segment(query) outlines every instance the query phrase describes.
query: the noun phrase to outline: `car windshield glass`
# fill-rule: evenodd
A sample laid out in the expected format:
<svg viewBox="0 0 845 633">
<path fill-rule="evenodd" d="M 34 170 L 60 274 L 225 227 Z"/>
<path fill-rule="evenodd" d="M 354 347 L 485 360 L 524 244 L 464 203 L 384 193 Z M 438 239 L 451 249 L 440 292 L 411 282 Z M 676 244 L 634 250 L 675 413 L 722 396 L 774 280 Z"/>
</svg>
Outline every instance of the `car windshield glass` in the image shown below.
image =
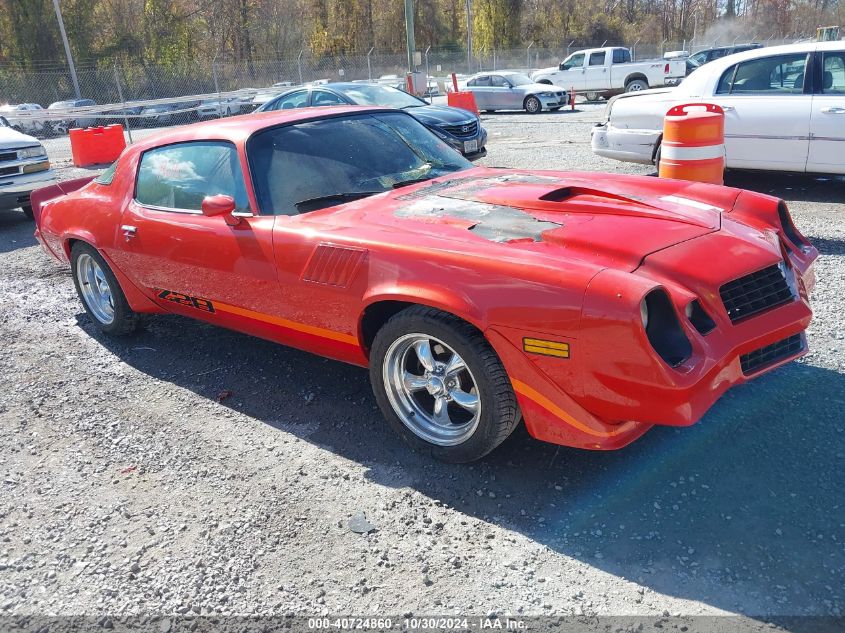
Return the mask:
<svg viewBox="0 0 845 633">
<path fill-rule="evenodd" d="M 533 81 L 526 75 L 519 73 L 507 75 L 505 77 L 512 85 L 516 86 L 525 85 L 533 83 Z"/>
<path fill-rule="evenodd" d="M 357 104 L 362 105 L 373 105 L 397 108 L 399 109 L 427 105 L 427 103 L 411 95 L 393 87 L 367 84 L 363 84 L 352 87 L 341 88 L 336 90 L 345 94 Z"/>
<path fill-rule="evenodd" d="M 430 179 L 472 167 L 470 163 L 410 116 L 396 112 L 326 118 L 267 129 L 255 134 L 247 144 L 247 154 L 260 209 L 263 214 L 291 215 L 337 205 L 355 199 L 387 191 L 411 182 Z"/>
</svg>

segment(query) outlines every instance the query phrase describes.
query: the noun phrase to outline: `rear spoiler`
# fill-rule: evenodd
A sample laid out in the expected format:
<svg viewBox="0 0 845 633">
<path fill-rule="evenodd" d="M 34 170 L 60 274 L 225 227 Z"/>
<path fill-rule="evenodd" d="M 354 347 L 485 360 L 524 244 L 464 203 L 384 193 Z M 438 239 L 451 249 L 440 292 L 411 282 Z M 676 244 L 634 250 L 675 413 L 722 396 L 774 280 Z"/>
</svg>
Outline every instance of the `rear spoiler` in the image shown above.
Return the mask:
<svg viewBox="0 0 845 633">
<path fill-rule="evenodd" d="M 81 178 L 60 182 L 56 184 L 38 189 L 32 192 L 30 196 L 30 203 L 32 207 L 36 226 L 40 228 L 40 220 L 41 210 L 44 205 L 56 199 L 80 189 L 96 178 L 98 176 L 87 176 Z"/>
</svg>

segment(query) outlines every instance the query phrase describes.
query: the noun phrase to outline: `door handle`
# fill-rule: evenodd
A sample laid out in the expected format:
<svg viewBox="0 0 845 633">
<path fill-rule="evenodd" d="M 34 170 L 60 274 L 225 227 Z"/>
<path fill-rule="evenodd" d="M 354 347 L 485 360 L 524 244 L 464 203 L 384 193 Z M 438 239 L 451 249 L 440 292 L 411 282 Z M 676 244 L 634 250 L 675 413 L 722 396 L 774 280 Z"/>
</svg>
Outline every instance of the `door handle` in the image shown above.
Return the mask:
<svg viewBox="0 0 845 633">
<path fill-rule="evenodd" d="M 830 107 L 823 107 L 821 110 L 822 113 L 837 114 L 845 114 L 845 107 L 832 106 Z"/>
<path fill-rule="evenodd" d="M 721 109 L 726 112 L 735 110 L 734 106 L 728 106 L 730 105 L 721 106 L 720 104 Z"/>
<path fill-rule="evenodd" d="M 125 240 L 127 241 L 136 235 L 137 227 L 130 225 L 122 225 L 121 230 L 123 233 Z"/>
</svg>

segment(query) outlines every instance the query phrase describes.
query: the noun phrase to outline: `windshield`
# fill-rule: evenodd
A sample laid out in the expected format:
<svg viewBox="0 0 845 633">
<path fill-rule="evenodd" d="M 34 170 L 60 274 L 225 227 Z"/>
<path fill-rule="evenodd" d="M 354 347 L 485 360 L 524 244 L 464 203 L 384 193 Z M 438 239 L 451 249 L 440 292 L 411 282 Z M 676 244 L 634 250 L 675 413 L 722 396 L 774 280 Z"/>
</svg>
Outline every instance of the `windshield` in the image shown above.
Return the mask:
<svg viewBox="0 0 845 633">
<path fill-rule="evenodd" d="M 705 62 L 707 55 L 707 51 L 703 52 L 697 53 L 689 58 L 689 60 L 700 66 L 702 64 Z"/>
<path fill-rule="evenodd" d="M 517 86 L 530 84 L 534 83 L 527 75 L 519 73 L 507 75 L 505 77 L 512 85 Z"/>
<path fill-rule="evenodd" d="M 361 84 L 353 87 L 335 88 L 346 95 L 359 105 L 373 105 L 396 108 L 400 109 L 428 105 L 427 103 L 411 95 L 393 87 L 369 84 Z"/>
<path fill-rule="evenodd" d="M 260 209 L 263 214 L 292 215 L 391 190 L 397 187 L 470 168 L 469 162 L 410 116 L 395 111 L 307 121 L 260 131 L 247 142 L 247 155 Z"/>
</svg>

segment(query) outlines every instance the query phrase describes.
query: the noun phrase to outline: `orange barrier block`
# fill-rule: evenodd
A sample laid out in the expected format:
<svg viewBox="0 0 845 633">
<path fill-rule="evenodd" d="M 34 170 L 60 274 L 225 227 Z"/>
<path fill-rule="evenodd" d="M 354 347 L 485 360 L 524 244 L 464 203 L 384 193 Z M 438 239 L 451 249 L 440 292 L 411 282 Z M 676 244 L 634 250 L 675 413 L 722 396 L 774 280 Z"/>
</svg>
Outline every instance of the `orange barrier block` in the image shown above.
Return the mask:
<svg viewBox="0 0 845 633">
<path fill-rule="evenodd" d="M 447 102 L 449 106 L 458 107 L 468 110 L 477 114 L 479 113 L 474 95 L 471 91 L 462 91 L 460 92 L 451 92 L 447 93 Z"/>
<path fill-rule="evenodd" d="M 115 124 L 104 127 L 95 127 L 82 129 L 76 128 L 69 130 L 72 155 L 74 166 L 81 167 L 99 164 L 110 163 L 116 160 L 126 146 L 122 125 Z"/>
<path fill-rule="evenodd" d="M 691 103 L 676 106 L 670 109 L 664 118 L 664 131 L 660 150 L 659 177 L 672 178 L 716 184 L 723 184 L 725 164 L 724 151 L 724 111 L 717 104 Z"/>
</svg>

